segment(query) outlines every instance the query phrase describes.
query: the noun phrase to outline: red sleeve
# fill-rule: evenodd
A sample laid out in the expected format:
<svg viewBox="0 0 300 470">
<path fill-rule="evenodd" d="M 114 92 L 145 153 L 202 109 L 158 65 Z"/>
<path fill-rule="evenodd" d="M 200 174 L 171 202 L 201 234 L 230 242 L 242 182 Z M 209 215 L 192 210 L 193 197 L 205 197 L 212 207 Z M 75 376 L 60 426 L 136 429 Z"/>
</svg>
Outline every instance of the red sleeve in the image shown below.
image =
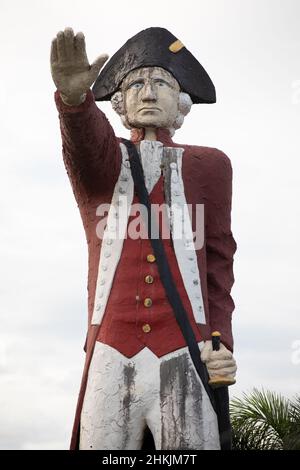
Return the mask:
<svg viewBox="0 0 300 470">
<path fill-rule="evenodd" d="M 119 143 L 109 122 L 104 114 L 96 105 L 93 94 L 89 89 L 85 100 L 80 106 L 69 106 L 64 104 L 58 91 L 55 92 L 55 99 L 57 108 L 59 112 L 60 125 L 62 140 L 64 161 L 77 201 L 81 196 L 83 191 L 88 196 L 103 192 L 109 190 L 114 187 L 120 171 L 121 157 Z"/>
<path fill-rule="evenodd" d="M 210 323 L 211 331 L 218 330 L 221 334 L 221 341 L 228 349 L 233 350 L 233 342 L 231 320 L 233 310 L 235 306 L 230 293 L 234 282 L 233 265 L 233 257 L 236 250 L 236 244 L 231 231 L 231 210 L 232 188 L 232 168 L 229 158 L 223 153 L 215 149 L 215 153 L 210 157 L 215 157 L 214 162 L 211 168 L 211 183 L 209 191 L 209 200 L 207 201 L 206 216 L 206 243 L 207 265 L 207 281 Z"/>
</svg>

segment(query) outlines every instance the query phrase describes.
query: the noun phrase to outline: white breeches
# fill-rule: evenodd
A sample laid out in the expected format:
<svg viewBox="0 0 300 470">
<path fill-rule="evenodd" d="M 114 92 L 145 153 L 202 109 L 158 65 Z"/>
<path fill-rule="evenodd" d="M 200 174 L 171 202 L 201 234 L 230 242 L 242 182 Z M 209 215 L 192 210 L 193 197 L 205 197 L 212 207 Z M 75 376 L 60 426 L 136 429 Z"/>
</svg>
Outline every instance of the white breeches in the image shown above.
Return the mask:
<svg viewBox="0 0 300 470">
<path fill-rule="evenodd" d="M 146 347 L 132 358 L 127 358 L 113 348 L 97 341 L 89 371 L 86 391 L 81 415 L 80 436 L 80 450 L 136 450 L 141 449 L 145 427 L 148 426 L 153 436 L 157 450 L 216 449 L 220 448 L 217 418 L 206 392 L 190 358 L 187 347 L 178 350 L 159 358 Z M 200 350 L 204 343 L 199 343 Z"/>
</svg>

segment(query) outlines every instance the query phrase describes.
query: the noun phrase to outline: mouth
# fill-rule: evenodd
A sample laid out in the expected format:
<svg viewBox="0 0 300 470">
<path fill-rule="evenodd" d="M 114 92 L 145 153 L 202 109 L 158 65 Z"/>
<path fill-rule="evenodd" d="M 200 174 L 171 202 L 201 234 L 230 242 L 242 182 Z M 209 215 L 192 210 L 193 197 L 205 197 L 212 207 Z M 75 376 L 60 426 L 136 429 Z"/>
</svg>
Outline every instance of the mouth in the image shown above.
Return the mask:
<svg viewBox="0 0 300 470">
<path fill-rule="evenodd" d="M 160 111 L 160 108 L 156 107 L 143 107 L 138 110 L 140 111 L 156 111 L 156 110 Z"/>
</svg>

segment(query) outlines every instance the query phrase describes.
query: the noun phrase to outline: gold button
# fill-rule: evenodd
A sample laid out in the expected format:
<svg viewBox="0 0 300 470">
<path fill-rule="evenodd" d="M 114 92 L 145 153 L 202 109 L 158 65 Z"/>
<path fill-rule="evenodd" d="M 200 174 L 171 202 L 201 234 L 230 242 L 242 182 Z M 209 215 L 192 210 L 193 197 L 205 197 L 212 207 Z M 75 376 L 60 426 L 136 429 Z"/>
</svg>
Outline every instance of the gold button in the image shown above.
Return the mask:
<svg viewBox="0 0 300 470">
<path fill-rule="evenodd" d="M 146 275 L 144 279 L 147 284 L 151 284 L 155 281 L 154 280 L 153 276 L 149 275 Z"/>
<path fill-rule="evenodd" d="M 150 298 L 145 298 L 144 301 L 144 306 L 147 307 L 151 307 L 152 303 L 152 299 Z"/>
<path fill-rule="evenodd" d="M 149 324 L 144 324 L 142 328 L 144 333 L 149 333 L 151 330 L 151 328 Z"/>
<path fill-rule="evenodd" d="M 152 254 L 148 254 L 147 257 L 147 261 L 150 263 L 152 263 L 156 261 L 156 259 L 154 255 Z"/>
</svg>

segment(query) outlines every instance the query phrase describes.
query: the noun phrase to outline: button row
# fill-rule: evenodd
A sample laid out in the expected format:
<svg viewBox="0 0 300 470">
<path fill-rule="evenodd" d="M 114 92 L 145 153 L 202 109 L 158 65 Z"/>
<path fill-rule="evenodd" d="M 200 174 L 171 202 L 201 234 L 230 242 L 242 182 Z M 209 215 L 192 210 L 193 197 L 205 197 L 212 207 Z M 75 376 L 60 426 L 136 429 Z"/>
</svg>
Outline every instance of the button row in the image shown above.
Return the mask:
<svg viewBox="0 0 300 470">
<path fill-rule="evenodd" d="M 154 279 L 152 275 L 146 275 L 144 279 L 147 284 L 152 284 L 154 281 Z M 144 306 L 148 308 L 152 306 L 152 302 L 153 303 L 151 298 L 145 298 L 144 301 Z M 148 254 L 147 257 L 147 262 L 152 263 L 153 263 L 156 261 L 156 257 L 152 254 Z M 148 324 L 144 324 L 142 327 L 143 332 L 145 333 L 149 333 L 151 330 L 151 326 Z"/>
</svg>

